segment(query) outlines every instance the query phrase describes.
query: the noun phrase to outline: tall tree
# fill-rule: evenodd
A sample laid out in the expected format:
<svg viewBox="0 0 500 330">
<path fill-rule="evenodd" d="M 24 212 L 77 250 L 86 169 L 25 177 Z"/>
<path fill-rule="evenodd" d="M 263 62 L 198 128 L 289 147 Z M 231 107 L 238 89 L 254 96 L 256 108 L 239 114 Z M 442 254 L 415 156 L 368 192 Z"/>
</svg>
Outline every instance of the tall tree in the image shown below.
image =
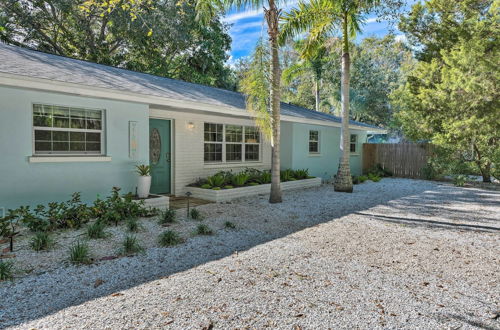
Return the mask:
<svg viewBox="0 0 500 330">
<path fill-rule="evenodd" d="M 398 110 L 397 115 L 407 136 L 414 139 L 430 139 L 436 144 L 452 151 L 459 162 L 471 162 L 476 165 L 485 182 L 490 182 L 491 170 L 499 171 L 500 163 L 500 123 L 499 119 L 500 99 L 499 77 L 500 45 L 498 38 L 500 34 L 500 0 L 467 0 L 451 3 L 445 0 L 431 0 L 424 6 L 415 6 L 411 14 L 403 20 L 403 27 L 411 37 L 413 43 L 419 47 L 419 61 L 415 67 L 410 69 L 407 82 L 394 92 L 392 97 Z M 437 40 L 447 40 L 440 43 L 440 49 L 428 41 L 430 35 Z"/>
<path fill-rule="evenodd" d="M 274 0 L 198 0 L 197 4 L 198 16 L 202 21 L 208 24 L 213 17 L 219 12 L 227 10 L 233 7 L 237 9 L 250 9 L 264 8 L 264 15 L 267 25 L 267 30 L 269 42 L 270 54 L 270 96 L 269 108 L 271 113 L 272 135 L 271 143 L 272 147 L 272 174 L 271 191 L 269 201 L 271 203 L 278 203 L 282 202 L 282 194 L 280 184 L 280 114 L 281 92 L 281 67 L 280 63 L 278 38 L 279 34 L 279 21 L 282 10 L 278 7 L 278 3 Z"/>
<path fill-rule="evenodd" d="M 305 32 L 309 32 L 305 49 L 306 53 L 311 52 L 318 41 L 326 38 L 340 29 L 342 37 L 342 73 L 341 96 L 342 125 L 341 146 L 342 154 L 334 184 L 335 191 L 346 192 L 353 192 L 352 178 L 350 172 L 349 153 L 349 95 L 350 73 L 350 41 L 360 29 L 363 19 L 362 15 L 374 7 L 380 1 L 374 0 L 313 0 L 308 3 L 300 1 L 297 8 L 284 16 L 281 39 L 285 39 Z"/>
<path fill-rule="evenodd" d="M 225 64 L 228 57 L 227 52 L 230 48 L 231 40 L 228 34 L 228 27 L 217 18 L 211 21 L 209 25 L 203 25 L 195 20 L 195 0 L 179 2 L 172 0 L 153 0 L 141 5 L 141 10 L 136 19 L 130 18 L 130 10 L 126 5 L 126 1 L 121 1 L 124 7 L 120 6 L 105 7 L 105 3 L 113 3 L 113 1 L 92 3 L 82 0 L 0 0 L 0 35 L 0 39 L 12 44 L 29 47 L 56 54 L 125 68 L 219 87 L 234 88 L 234 83 L 230 70 Z"/>
</svg>

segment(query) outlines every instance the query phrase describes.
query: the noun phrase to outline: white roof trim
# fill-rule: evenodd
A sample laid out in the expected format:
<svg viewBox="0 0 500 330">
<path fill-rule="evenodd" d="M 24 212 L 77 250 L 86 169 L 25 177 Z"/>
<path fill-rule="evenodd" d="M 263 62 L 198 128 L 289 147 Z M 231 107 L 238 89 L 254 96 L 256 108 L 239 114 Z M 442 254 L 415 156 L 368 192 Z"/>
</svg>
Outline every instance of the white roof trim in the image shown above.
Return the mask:
<svg viewBox="0 0 500 330">
<path fill-rule="evenodd" d="M 63 93 L 74 95 L 108 99 L 146 104 L 153 106 L 164 106 L 188 110 L 195 110 L 228 115 L 232 116 L 249 117 L 254 117 L 246 111 L 235 107 L 209 104 L 184 100 L 177 100 L 170 98 L 151 95 L 106 89 L 79 84 L 63 82 L 59 81 L 5 73 L 0 73 L 0 85 L 10 87 L 14 87 L 44 91 Z M 281 120 L 287 122 L 292 122 L 319 125 L 326 126 L 341 127 L 341 123 L 292 116 L 282 115 Z M 360 130 L 381 133 L 386 133 L 386 130 L 354 125 L 350 125 L 349 128 Z"/>
</svg>

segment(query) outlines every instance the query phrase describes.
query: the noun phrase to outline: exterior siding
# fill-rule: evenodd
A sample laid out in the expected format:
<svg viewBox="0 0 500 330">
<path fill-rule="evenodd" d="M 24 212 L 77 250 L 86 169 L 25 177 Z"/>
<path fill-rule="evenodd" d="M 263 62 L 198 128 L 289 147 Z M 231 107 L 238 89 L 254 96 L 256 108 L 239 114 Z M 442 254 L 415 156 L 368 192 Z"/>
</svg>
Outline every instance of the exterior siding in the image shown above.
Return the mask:
<svg viewBox="0 0 500 330">
<path fill-rule="evenodd" d="M 340 127 L 335 127 L 296 123 L 285 123 L 287 135 L 282 134 L 281 140 L 283 145 L 287 146 L 286 150 L 282 148 L 282 169 L 288 168 L 297 169 L 308 169 L 310 174 L 328 180 L 336 174 L 341 153 L 340 146 Z M 361 154 L 362 143 L 366 141 L 366 131 L 356 130 L 351 129 L 349 133 L 358 135 L 357 152 L 350 157 L 352 175 L 360 175 L 362 168 L 362 152 Z M 315 130 L 319 131 L 320 140 L 319 145 L 319 154 L 309 154 L 309 130 Z"/>
<path fill-rule="evenodd" d="M 149 122 L 148 106 L 144 104 L 114 101 L 85 97 L 71 96 L 57 93 L 39 92 L 14 88 L 0 87 L 0 207 L 15 208 L 21 205 L 36 205 L 42 203 L 67 200 L 73 192 L 82 192 L 82 198 L 87 202 L 94 201 L 98 194 L 104 196 L 108 194 L 113 186 L 120 186 L 124 192 L 135 191 L 137 178 L 133 166 L 139 163 L 148 163 L 149 154 L 148 150 L 149 144 L 148 132 Z M 105 109 L 106 155 L 113 159 L 109 162 L 34 163 L 29 163 L 29 156 L 32 156 L 32 103 L 39 103 Z M 139 156 L 137 162 L 128 158 L 128 121 L 138 121 Z"/>
<path fill-rule="evenodd" d="M 255 126 L 254 120 L 234 117 L 209 115 L 193 113 L 174 109 L 151 109 L 150 114 L 152 118 L 172 119 L 173 135 L 173 168 L 172 179 L 173 184 L 172 193 L 178 196 L 185 194 L 189 190 L 186 186 L 194 182 L 199 178 L 204 178 L 222 170 L 238 172 L 248 167 L 260 169 L 270 169 L 271 159 L 271 148 L 269 143 L 262 139 L 261 161 L 257 162 L 234 163 L 230 164 L 204 164 L 204 122 L 223 124 L 233 124 Z M 194 128 L 188 128 L 189 123 L 193 124 Z"/>
</svg>

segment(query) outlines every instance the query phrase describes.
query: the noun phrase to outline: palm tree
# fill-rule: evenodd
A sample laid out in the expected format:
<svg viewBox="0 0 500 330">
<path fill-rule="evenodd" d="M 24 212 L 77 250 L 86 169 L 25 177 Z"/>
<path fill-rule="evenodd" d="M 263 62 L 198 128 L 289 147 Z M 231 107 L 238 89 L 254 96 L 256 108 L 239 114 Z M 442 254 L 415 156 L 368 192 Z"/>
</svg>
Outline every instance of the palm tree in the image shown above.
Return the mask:
<svg viewBox="0 0 500 330">
<path fill-rule="evenodd" d="M 279 48 L 278 42 L 279 28 L 279 21 L 282 11 L 275 0 L 198 0 L 196 6 L 198 18 L 203 22 L 207 23 L 219 13 L 234 7 L 238 9 L 252 9 L 263 8 L 267 27 L 271 57 L 270 82 L 271 82 L 270 91 L 269 106 L 271 114 L 272 138 L 271 137 L 272 153 L 272 166 L 271 171 L 272 175 L 271 190 L 269 201 L 271 203 L 278 203 L 282 202 L 282 194 L 280 184 L 280 132 L 281 72 L 280 61 L 278 52 Z"/>
<path fill-rule="evenodd" d="M 341 91 L 342 133 L 340 146 L 342 154 L 334 184 L 335 191 L 352 192 L 353 188 L 349 162 L 350 153 L 349 142 L 349 94 L 350 72 L 350 44 L 349 39 L 355 37 L 356 33 L 360 31 L 360 26 L 363 22 L 363 14 L 378 5 L 380 1 L 374 0 L 313 0 L 309 2 L 300 1 L 297 9 L 293 9 L 290 13 L 284 15 L 280 41 L 300 34 L 304 32 L 309 32 L 306 42 L 305 51 L 311 53 L 317 41 L 326 39 L 328 35 L 340 30 L 342 35 L 342 68 Z"/>
<path fill-rule="evenodd" d="M 303 41 L 297 41 L 296 46 L 300 54 L 301 60 L 294 63 L 283 71 L 283 80 L 285 84 L 290 84 L 295 79 L 308 72 L 312 73 L 314 77 L 315 89 L 315 110 L 320 112 L 320 88 L 325 62 L 326 49 L 322 42 L 316 44 L 315 48 L 311 51 L 305 53 Z"/>
</svg>

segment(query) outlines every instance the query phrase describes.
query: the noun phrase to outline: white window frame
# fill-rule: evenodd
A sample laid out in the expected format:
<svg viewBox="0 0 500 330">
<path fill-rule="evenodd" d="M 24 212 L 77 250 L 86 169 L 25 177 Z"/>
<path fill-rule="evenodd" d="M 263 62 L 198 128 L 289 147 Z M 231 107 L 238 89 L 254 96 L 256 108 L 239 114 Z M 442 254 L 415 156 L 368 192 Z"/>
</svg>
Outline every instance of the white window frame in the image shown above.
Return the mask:
<svg viewBox="0 0 500 330">
<path fill-rule="evenodd" d="M 260 163 L 262 160 L 262 134 L 259 129 L 259 143 L 246 143 L 245 140 L 246 127 L 258 128 L 255 126 L 246 125 L 242 124 L 223 124 L 212 122 L 203 122 L 203 146 L 207 143 L 222 144 L 222 161 L 205 161 L 204 159 L 204 164 L 208 165 L 221 164 L 232 164 L 255 163 Z M 223 137 L 222 141 L 217 142 L 213 141 L 205 141 L 205 124 L 214 124 L 223 126 L 223 132 L 222 130 Z M 242 126 L 242 142 L 226 142 L 226 126 Z M 241 160 L 231 161 L 227 161 L 226 156 L 226 146 L 229 144 L 235 144 L 243 146 L 241 150 L 242 155 Z M 245 145 L 259 145 L 259 150 L 258 154 L 259 158 L 258 160 L 246 160 Z"/>
<path fill-rule="evenodd" d="M 308 133 L 308 141 L 307 146 L 309 153 L 309 154 L 316 155 L 320 154 L 321 148 L 320 150 L 321 132 L 318 130 L 309 130 Z M 317 151 L 311 151 L 310 148 L 310 143 L 312 142 L 317 143 L 318 146 Z M 316 141 L 312 141 L 310 137 L 311 136 L 311 132 L 317 132 L 318 134 L 318 140 Z"/>
<path fill-rule="evenodd" d="M 349 139 L 349 150 L 351 154 L 357 154 L 358 152 L 358 134 L 350 134 Z M 355 151 L 351 151 L 351 146 L 354 145 L 355 147 Z M 352 142 L 352 136 L 356 137 L 355 138 L 355 142 Z"/>
<path fill-rule="evenodd" d="M 31 116 L 32 138 L 32 155 L 35 157 L 81 157 L 104 156 L 106 155 L 105 138 L 106 125 L 105 116 L 106 112 L 105 109 L 101 109 L 55 104 L 51 104 L 40 102 L 35 102 L 31 104 Z M 99 111 L 101 112 L 101 130 L 87 129 L 63 128 L 52 127 L 34 126 L 34 105 L 55 106 L 82 110 Z M 40 152 L 35 150 L 35 131 L 38 130 L 71 132 L 96 133 L 100 133 L 100 143 L 101 147 L 99 152 L 71 152 L 73 151 L 63 152 L 59 151 L 55 152 Z"/>
</svg>

